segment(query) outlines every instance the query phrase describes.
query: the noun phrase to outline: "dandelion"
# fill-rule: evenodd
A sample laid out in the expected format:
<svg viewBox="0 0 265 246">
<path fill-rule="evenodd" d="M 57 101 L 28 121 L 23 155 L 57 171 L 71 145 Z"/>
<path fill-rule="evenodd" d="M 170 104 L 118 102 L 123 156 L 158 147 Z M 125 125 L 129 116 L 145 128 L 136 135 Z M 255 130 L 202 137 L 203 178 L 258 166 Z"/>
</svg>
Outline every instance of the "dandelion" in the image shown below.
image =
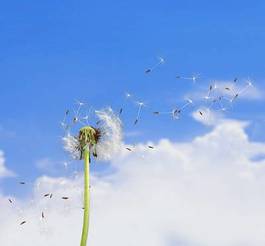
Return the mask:
<svg viewBox="0 0 265 246">
<path fill-rule="evenodd" d="M 132 98 L 132 94 L 131 94 L 128 92 L 126 92 L 125 95 L 125 99 L 128 100 Z M 122 114 L 124 105 L 120 108 L 119 113 L 120 116 Z"/>
<path fill-rule="evenodd" d="M 143 102 L 136 102 L 136 103 L 138 106 L 138 110 L 136 118 L 134 122 L 134 124 L 135 126 L 138 122 L 139 121 L 142 110 L 142 109 L 145 105 L 145 103 Z"/>
<path fill-rule="evenodd" d="M 158 115 L 172 115 L 170 116 L 174 119 L 179 119 L 180 117 L 180 115 L 184 109 L 190 105 L 194 104 L 192 100 L 188 98 L 186 101 L 186 102 L 182 107 L 178 108 L 178 107 L 173 109 L 170 111 L 166 111 L 160 112 L 162 111 L 157 111 L 153 112 L 153 114 Z"/>
<path fill-rule="evenodd" d="M 250 87 L 253 87 L 252 81 L 249 79 L 247 79 L 246 84 L 239 92 L 235 93 L 234 97 L 231 99 L 231 103 L 232 102 L 241 95 L 245 93 Z"/>
<path fill-rule="evenodd" d="M 165 63 L 165 59 L 161 57 L 158 57 L 158 62 L 154 65 L 153 66 L 153 67 L 146 69 L 145 72 L 147 74 L 153 71 L 156 67 L 160 66 L 160 65 Z"/>
<path fill-rule="evenodd" d="M 79 134 L 76 136 L 72 136 L 69 132 L 63 139 L 64 149 L 75 159 L 84 160 L 84 206 L 83 227 L 81 241 L 81 246 L 86 246 L 87 242 L 88 233 L 89 227 L 89 219 L 90 197 L 90 185 L 89 176 L 91 159 L 91 155 L 95 158 L 99 160 L 110 160 L 115 153 L 120 149 L 122 137 L 121 125 L 122 125 L 120 120 L 114 113 L 110 107 L 106 109 L 101 111 L 94 111 L 99 120 L 97 122 L 96 127 L 89 125 L 84 126 L 79 130 Z M 65 200 L 69 197 L 61 197 Z"/>
<path fill-rule="evenodd" d="M 199 74 L 197 75 L 192 75 L 189 77 L 183 77 L 179 75 L 176 76 L 176 79 L 179 79 L 190 80 L 194 83 L 196 83 L 196 82 L 199 78 L 200 75 Z"/>
</svg>

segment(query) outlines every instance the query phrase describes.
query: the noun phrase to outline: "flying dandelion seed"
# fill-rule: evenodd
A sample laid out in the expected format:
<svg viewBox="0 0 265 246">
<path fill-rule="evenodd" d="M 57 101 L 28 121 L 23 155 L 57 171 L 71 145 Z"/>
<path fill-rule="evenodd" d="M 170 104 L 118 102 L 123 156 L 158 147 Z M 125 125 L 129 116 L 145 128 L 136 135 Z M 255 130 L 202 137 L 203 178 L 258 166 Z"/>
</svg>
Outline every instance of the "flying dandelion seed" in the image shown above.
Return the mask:
<svg viewBox="0 0 265 246">
<path fill-rule="evenodd" d="M 132 99 L 132 95 L 129 93 L 127 92 L 126 91 L 125 96 L 126 101 L 130 99 L 131 97 Z M 123 111 L 124 105 L 120 108 L 119 113 L 119 115 L 121 115 Z"/>
<path fill-rule="evenodd" d="M 11 203 L 12 203 L 14 202 L 10 199 L 7 200 Z"/>
<path fill-rule="evenodd" d="M 23 221 L 19 224 L 22 225 L 26 223 L 26 221 Z"/>
<path fill-rule="evenodd" d="M 208 100 L 213 99 L 213 95 L 212 97 L 213 94 L 217 89 L 218 88 L 216 84 L 212 85 L 213 84 L 209 85 L 209 88 L 207 94 L 204 98 L 204 99 Z"/>
<path fill-rule="evenodd" d="M 132 151 L 132 149 L 127 147 L 126 148 L 128 151 Z"/>
<path fill-rule="evenodd" d="M 148 74 L 150 73 L 155 69 L 162 64 L 166 63 L 165 62 L 164 58 L 160 57 L 158 57 L 158 59 L 159 61 L 152 67 L 145 70 L 145 73 Z"/>
<path fill-rule="evenodd" d="M 66 123 L 66 119 L 70 112 L 71 111 L 67 109 L 64 115 L 63 121 L 60 123 L 62 128 L 65 130 L 67 130 L 69 127 L 68 123 L 67 125 Z"/>
<path fill-rule="evenodd" d="M 229 107 L 230 109 L 230 105 L 228 104 L 230 100 L 224 96 L 224 92 L 227 91 L 231 91 L 231 89 L 230 87 L 226 87 L 224 88 L 218 87 L 216 83 L 212 84 L 210 84 L 207 94 L 204 98 L 205 99 L 207 103 L 207 107 L 212 110 L 222 111 L 226 111 Z M 226 103 L 226 107 L 225 105 Z"/>
<path fill-rule="evenodd" d="M 65 196 L 61 198 L 64 200 L 68 200 L 69 198 L 70 197 L 65 197 Z"/>
<path fill-rule="evenodd" d="M 177 108 L 175 109 L 173 109 L 171 113 L 172 114 L 172 118 L 175 119 L 179 119 L 180 117 L 181 110 Z"/>
<path fill-rule="evenodd" d="M 136 102 L 137 106 L 138 104 L 138 109 L 136 118 L 134 122 L 134 126 L 135 125 L 139 122 L 142 110 L 142 109 L 145 105 L 144 102 Z"/>
<path fill-rule="evenodd" d="M 230 100 L 231 104 L 232 103 L 241 95 L 242 95 L 248 91 L 250 87 L 253 87 L 252 81 L 249 79 L 247 79 L 246 84 L 242 89 L 237 92 L 236 92 L 233 90 L 232 89 L 233 96 Z"/>
<path fill-rule="evenodd" d="M 85 103 L 78 100 L 76 100 L 76 104 L 78 105 L 76 112 L 74 109 L 74 113 L 73 122 L 74 124 L 79 123 L 81 122 L 80 115 L 81 108 L 85 105 Z"/>
<path fill-rule="evenodd" d="M 43 195 L 45 196 L 43 197 L 49 197 L 51 195 L 48 193 Z"/>
<path fill-rule="evenodd" d="M 172 115 L 170 116 L 174 119 L 179 119 L 180 117 L 180 115 L 185 108 L 194 103 L 193 102 L 192 100 L 188 98 L 186 101 L 186 103 L 181 107 L 177 107 L 173 109 L 170 111 L 157 111 L 153 112 L 153 114 L 158 115 Z"/>
<path fill-rule="evenodd" d="M 27 184 L 26 183 L 22 181 L 23 182 L 19 182 L 19 184 L 23 185 Z"/>
<path fill-rule="evenodd" d="M 183 77 L 179 75 L 176 76 L 176 79 L 179 79 L 190 80 L 194 83 L 198 82 L 197 81 L 200 77 L 199 73 L 198 75 L 191 75 L 191 77 Z"/>
<path fill-rule="evenodd" d="M 150 149 L 154 149 L 154 146 L 149 145 L 148 148 Z"/>
<path fill-rule="evenodd" d="M 84 206 L 83 227 L 81 241 L 81 246 L 86 246 L 87 239 L 89 226 L 90 189 L 89 180 L 89 175 L 91 159 L 91 155 L 100 160 L 109 160 L 116 154 L 120 151 L 121 147 L 122 135 L 122 131 L 121 129 L 122 125 L 119 117 L 115 115 L 111 108 L 108 108 L 100 111 L 95 111 L 95 113 L 98 118 L 100 122 L 96 127 L 89 125 L 83 127 L 79 130 L 79 134 L 77 136 L 73 136 L 69 133 L 64 137 L 62 138 L 64 145 L 64 149 L 75 159 L 84 160 Z M 68 199 L 68 197 L 62 197 L 62 199 Z"/>
</svg>

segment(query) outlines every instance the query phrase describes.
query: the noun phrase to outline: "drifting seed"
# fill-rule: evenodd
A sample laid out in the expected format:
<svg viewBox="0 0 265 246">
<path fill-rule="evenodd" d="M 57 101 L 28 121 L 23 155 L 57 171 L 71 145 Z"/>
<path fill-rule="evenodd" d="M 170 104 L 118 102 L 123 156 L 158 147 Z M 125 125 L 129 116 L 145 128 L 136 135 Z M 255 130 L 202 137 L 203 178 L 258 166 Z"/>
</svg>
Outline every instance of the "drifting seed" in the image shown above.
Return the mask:
<svg viewBox="0 0 265 246">
<path fill-rule="evenodd" d="M 151 72 L 153 70 L 149 69 L 146 69 L 145 72 L 146 74 Z"/>
<path fill-rule="evenodd" d="M 126 148 L 128 151 L 132 151 L 132 149 L 127 147 Z"/>
<path fill-rule="evenodd" d="M 50 196 L 50 194 L 48 193 L 43 196 L 46 197 Z"/>
<path fill-rule="evenodd" d="M 7 200 L 11 203 L 12 203 L 14 202 L 10 199 Z"/>
<path fill-rule="evenodd" d="M 193 75 L 190 77 L 182 77 L 182 79 L 188 80 L 192 80 L 194 84 L 199 77 L 199 75 Z M 180 79 L 180 76 L 179 77 Z M 177 78 L 178 78 L 178 77 L 177 76 Z"/>
<path fill-rule="evenodd" d="M 159 111 L 155 111 L 154 113 L 153 111 L 153 114 L 158 115 L 161 113 Z"/>
<path fill-rule="evenodd" d="M 154 149 L 154 147 L 149 145 L 148 148 L 153 149 Z"/>
<path fill-rule="evenodd" d="M 68 200 L 70 198 L 68 197 L 62 197 L 63 200 Z"/>
<path fill-rule="evenodd" d="M 26 221 L 23 221 L 19 224 L 22 225 L 26 223 Z"/>
<path fill-rule="evenodd" d="M 26 183 L 24 182 L 19 182 L 19 184 L 24 185 Z"/>
<path fill-rule="evenodd" d="M 50 197 L 49 198 L 51 199 L 53 195 L 54 194 L 50 194 Z"/>
<path fill-rule="evenodd" d="M 203 114 L 200 110 L 199 112 L 202 117 Z"/>
<path fill-rule="evenodd" d="M 145 72 L 146 74 L 151 72 L 158 66 L 164 63 L 165 61 L 162 57 L 158 57 L 158 59 L 159 61 L 151 68 L 146 69 Z"/>
<path fill-rule="evenodd" d="M 151 72 L 151 69 L 146 69 L 145 72 L 146 74 Z"/>
<path fill-rule="evenodd" d="M 119 113 L 121 115 L 123 111 L 123 108 L 120 108 Z"/>
<path fill-rule="evenodd" d="M 43 219 L 45 218 L 44 213 L 43 211 L 41 215 Z"/>
</svg>

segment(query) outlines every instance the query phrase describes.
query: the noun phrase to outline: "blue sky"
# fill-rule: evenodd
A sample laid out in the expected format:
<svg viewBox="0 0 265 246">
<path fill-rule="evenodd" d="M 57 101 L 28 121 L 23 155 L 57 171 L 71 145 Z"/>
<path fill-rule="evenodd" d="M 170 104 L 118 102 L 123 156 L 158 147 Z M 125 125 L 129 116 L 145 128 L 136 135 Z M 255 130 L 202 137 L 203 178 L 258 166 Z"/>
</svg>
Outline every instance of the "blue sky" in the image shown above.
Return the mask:
<svg viewBox="0 0 265 246">
<path fill-rule="evenodd" d="M 123 118 L 126 132 L 140 132 L 134 137 L 126 137 L 129 143 L 151 140 L 156 141 L 162 138 L 168 138 L 174 140 L 188 140 L 201 133 L 208 131 L 208 128 L 193 120 L 190 115 L 192 108 L 178 122 L 166 117 L 156 118 L 151 114 L 152 110 L 166 109 L 182 104 L 185 95 L 202 87 L 206 88 L 211 80 L 230 80 L 236 77 L 242 79 L 250 77 L 259 90 L 264 89 L 264 45 L 265 41 L 264 12 L 265 3 L 261 1 L 180 1 L 99 1 L 95 2 L 79 1 L 47 1 L 43 2 L 29 1 L 2 1 L 0 12 L 0 28 L 1 32 L 0 47 L 0 69 L 1 79 L 0 102 L 0 147 L 5 153 L 7 167 L 18 175 L 17 179 L 22 179 L 31 182 L 45 171 L 36 168 L 36 161 L 49 157 L 53 162 L 68 159 L 62 148 L 60 139 L 63 134 L 59 124 L 66 109 L 72 107 L 75 99 L 80 99 L 98 108 L 110 105 L 117 111 L 125 104 Z M 248 129 L 250 139 L 265 141 L 264 126 L 264 100 L 243 100 L 237 102 L 232 111 L 227 113 L 227 117 L 251 121 L 252 125 Z M 142 119 L 136 127 L 132 125 L 138 108 L 124 101 L 124 92 L 131 92 L 136 99 L 145 101 L 147 105 L 143 112 Z M 8 178 L 1 181 L 3 192 L 20 192 L 13 178 Z M 188 81 L 175 79 L 177 74 L 189 75 L 197 72 L 202 76 L 195 85 Z M 156 63 L 159 55 L 167 61 L 148 75 L 144 74 L 145 69 Z M 61 169 L 53 175 L 61 175 Z"/>
</svg>

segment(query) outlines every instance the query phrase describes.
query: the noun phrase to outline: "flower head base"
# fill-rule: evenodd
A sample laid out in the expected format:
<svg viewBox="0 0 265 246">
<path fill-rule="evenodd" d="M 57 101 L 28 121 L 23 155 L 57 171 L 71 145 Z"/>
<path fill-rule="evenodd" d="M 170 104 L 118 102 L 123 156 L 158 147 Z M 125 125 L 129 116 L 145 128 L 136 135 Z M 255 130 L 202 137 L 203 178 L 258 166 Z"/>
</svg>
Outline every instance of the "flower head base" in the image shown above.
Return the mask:
<svg viewBox="0 0 265 246">
<path fill-rule="evenodd" d="M 83 159 L 83 152 L 86 150 L 94 149 L 93 152 L 93 154 L 96 158 L 97 156 L 97 155 L 95 147 L 99 140 L 101 135 L 101 133 L 99 129 L 90 126 L 86 126 L 80 129 L 78 138 L 80 151 L 81 152 L 80 159 Z"/>
</svg>

